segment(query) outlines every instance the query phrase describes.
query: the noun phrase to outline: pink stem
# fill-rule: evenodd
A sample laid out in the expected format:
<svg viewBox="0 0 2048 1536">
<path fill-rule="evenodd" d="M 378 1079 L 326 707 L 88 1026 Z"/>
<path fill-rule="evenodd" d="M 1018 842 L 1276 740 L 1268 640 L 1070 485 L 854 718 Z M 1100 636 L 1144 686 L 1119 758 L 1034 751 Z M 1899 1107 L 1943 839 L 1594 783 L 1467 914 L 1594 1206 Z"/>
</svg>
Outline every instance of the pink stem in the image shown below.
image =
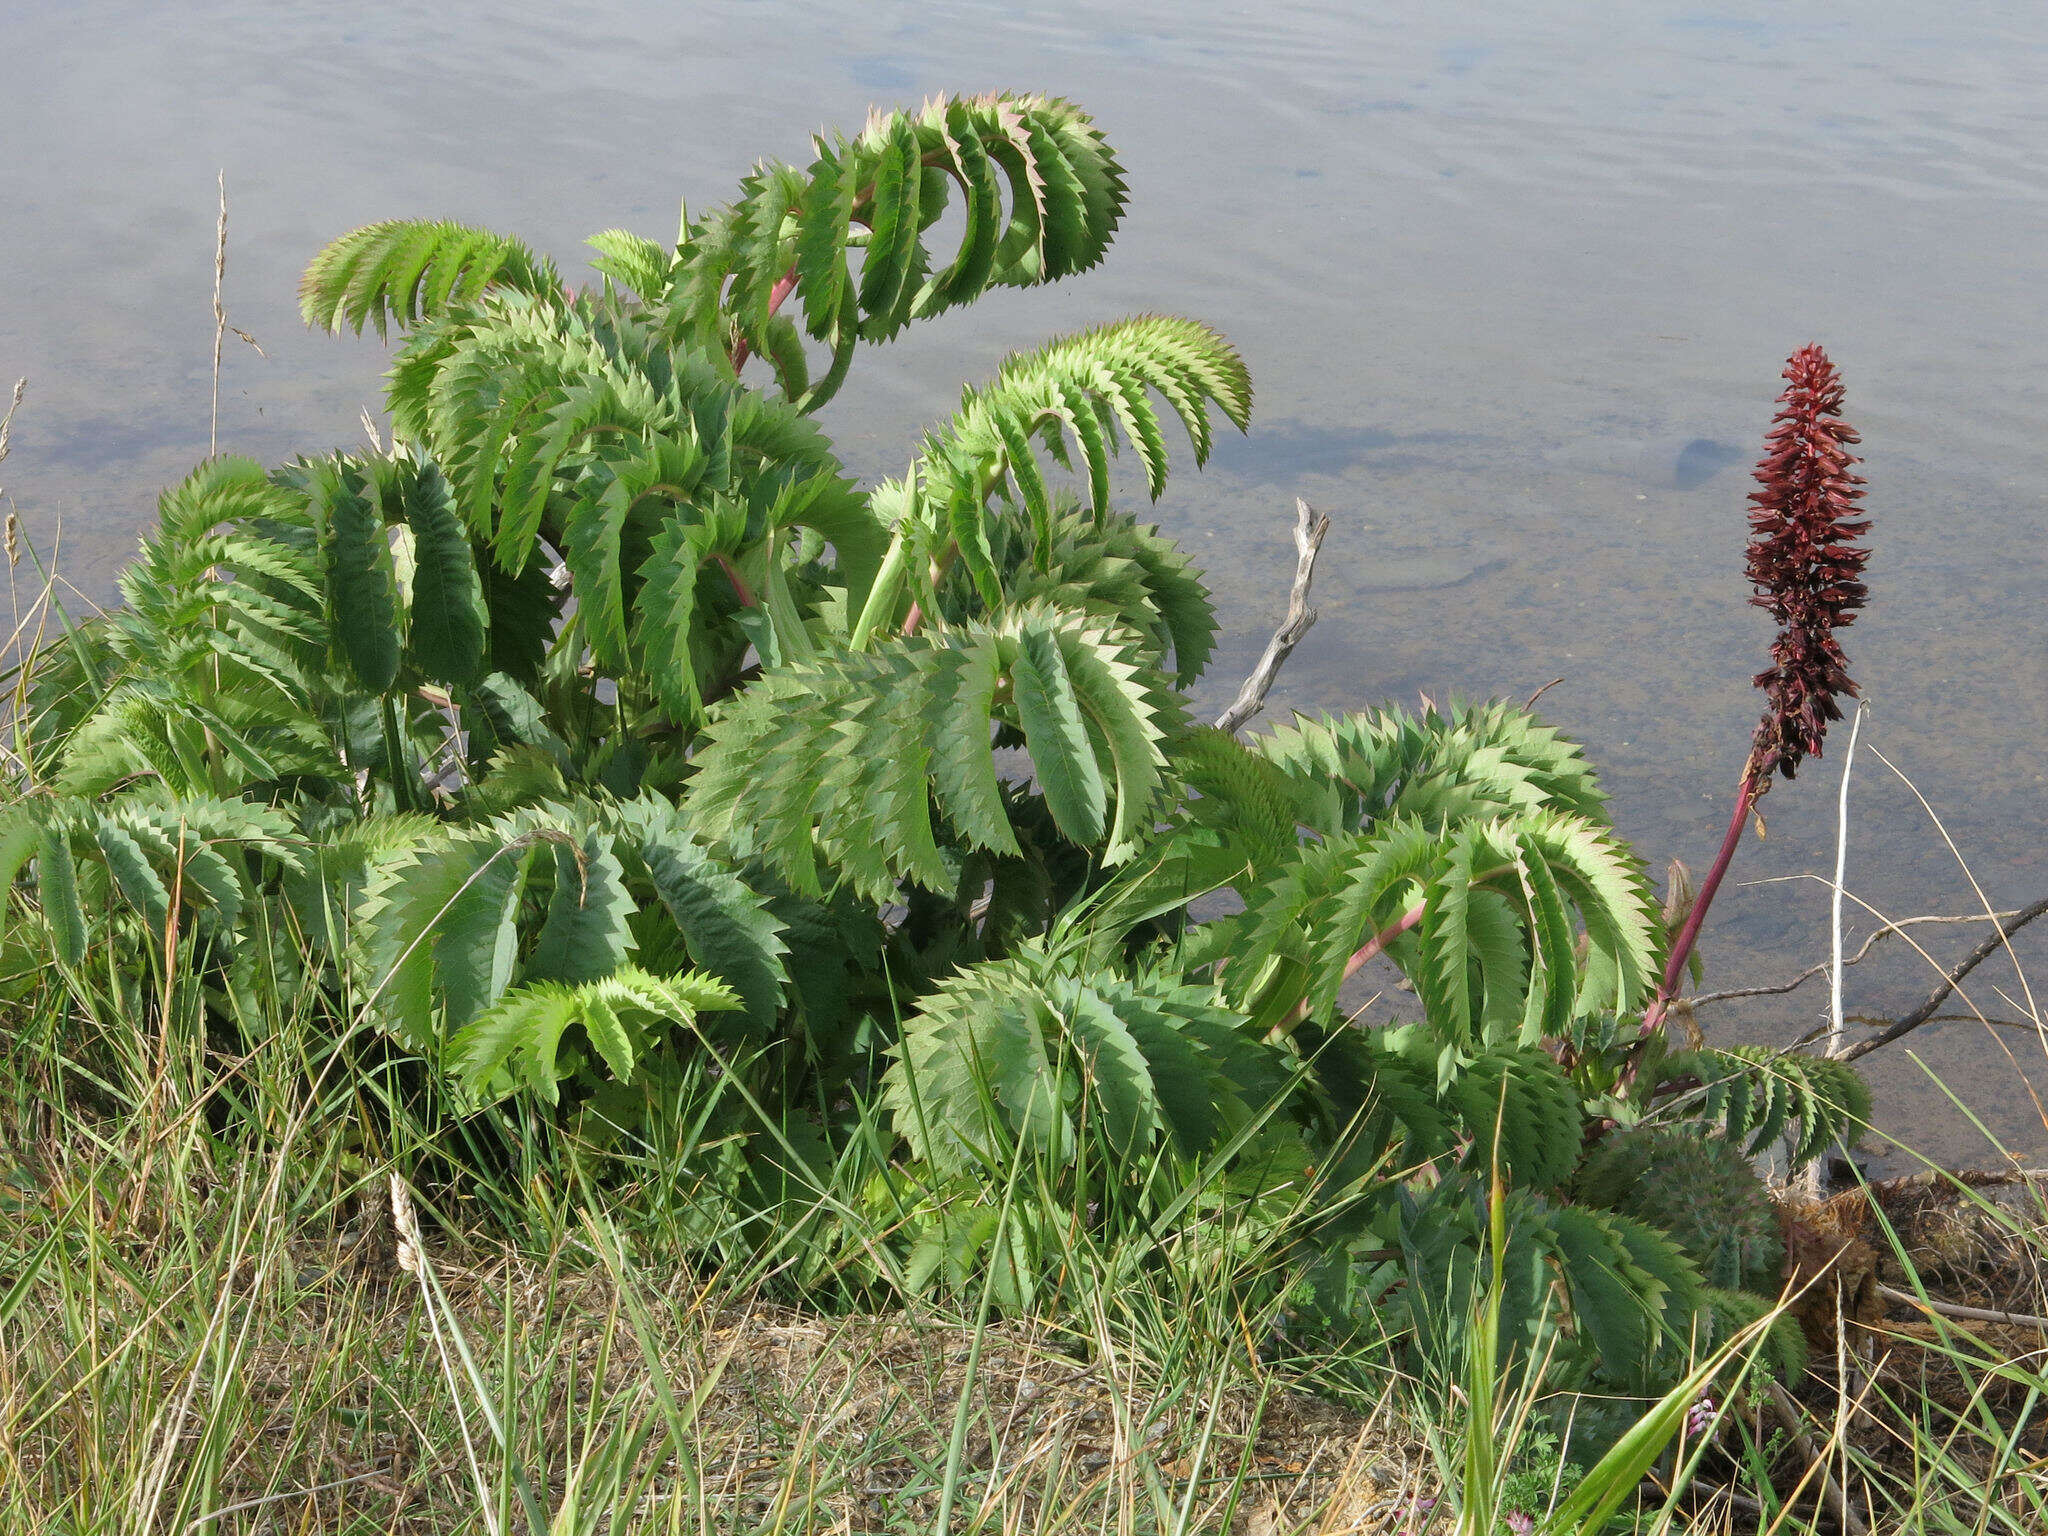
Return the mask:
<svg viewBox="0 0 2048 1536">
<path fill-rule="evenodd" d="M 934 590 L 950 568 L 958 553 L 958 543 L 948 546 L 943 555 L 930 564 L 929 579 Z M 905 637 L 915 636 L 920 630 L 924 617 L 921 601 L 913 601 L 900 633 Z"/>
<path fill-rule="evenodd" d="M 797 284 L 797 270 L 792 266 L 771 288 L 766 313 L 772 317 Z M 736 375 L 752 355 L 749 343 L 743 338 L 737 342 L 731 355 L 731 364 Z"/>
<path fill-rule="evenodd" d="M 727 577 L 742 607 L 749 608 L 757 606 L 757 600 L 739 570 L 727 556 L 721 553 L 714 553 L 711 558 Z"/>
<path fill-rule="evenodd" d="M 1374 935 L 1348 959 L 1343 974 L 1343 980 L 1347 982 L 1368 962 L 1383 952 L 1387 945 L 1419 924 L 1426 912 L 1427 902 L 1418 902 L 1389 927 Z"/>
<path fill-rule="evenodd" d="M 1365 964 L 1378 955 L 1395 939 L 1417 926 L 1425 914 L 1427 901 L 1417 903 L 1387 928 L 1374 935 L 1351 956 L 1345 966 L 1342 980 L 1347 983 Z M 1305 998 L 1287 1022 L 1275 1027 L 1275 1035 L 1289 1032 L 1306 1017 L 1310 1002 Z"/>
<path fill-rule="evenodd" d="M 1358 953 L 1343 964 L 1343 979 L 1350 981 L 1370 958 L 1394 942 L 1420 921 L 1430 904 L 1426 901 L 1419 901 L 1398 916 L 1394 928 L 1383 928 L 1358 947 Z"/>
<path fill-rule="evenodd" d="M 1641 1032 L 1647 1034 L 1660 1024 L 1683 979 L 1684 972 L 1709 907 L 1731 863 L 1756 798 L 1757 777 L 1753 758 L 1746 765 L 1731 819 L 1716 858 L 1673 945 L 1656 998 L 1645 1013 Z"/>
</svg>

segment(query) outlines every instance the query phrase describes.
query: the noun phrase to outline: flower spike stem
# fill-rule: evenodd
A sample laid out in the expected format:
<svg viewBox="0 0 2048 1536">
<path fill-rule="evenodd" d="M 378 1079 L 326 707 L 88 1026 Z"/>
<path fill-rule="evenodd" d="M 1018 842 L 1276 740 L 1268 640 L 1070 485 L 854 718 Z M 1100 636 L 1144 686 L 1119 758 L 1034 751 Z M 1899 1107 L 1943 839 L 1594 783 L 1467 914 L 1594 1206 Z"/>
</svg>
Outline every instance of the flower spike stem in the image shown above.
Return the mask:
<svg viewBox="0 0 2048 1536">
<path fill-rule="evenodd" d="M 1642 1028 L 1645 1035 L 1658 1027 L 1679 987 L 1707 911 L 1727 871 L 1757 799 L 1754 757 L 1746 762 L 1733 813 L 1719 851 L 1674 942 L 1656 998 L 1645 1013 Z"/>
<path fill-rule="evenodd" d="M 1842 718 L 1841 699 L 1858 695 L 1838 639 L 1868 595 L 1861 577 L 1869 555 L 1860 542 L 1870 524 L 1854 517 L 1864 481 L 1852 472 L 1858 435 L 1840 416 L 1844 386 L 1823 348 L 1810 344 L 1791 354 L 1782 376 L 1787 383 L 1754 476 L 1760 487 L 1751 496 L 1747 575 L 1755 590 L 1751 603 L 1771 613 L 1778 626 L 1769 668 L 1753 678 L 1767 704 L 1753 738 L 1730 823 L 1714 864 L 1674 942 L 1656 997 L 1644 1014 L 1643 1034 L 1660 1025 L 1678 989 L 1705 916 L 1731 862 L 1750 812 L 1778 774 L 1789 780 L 1805 757 L 1820 755 L 1829 723 Z"/>
</svg>

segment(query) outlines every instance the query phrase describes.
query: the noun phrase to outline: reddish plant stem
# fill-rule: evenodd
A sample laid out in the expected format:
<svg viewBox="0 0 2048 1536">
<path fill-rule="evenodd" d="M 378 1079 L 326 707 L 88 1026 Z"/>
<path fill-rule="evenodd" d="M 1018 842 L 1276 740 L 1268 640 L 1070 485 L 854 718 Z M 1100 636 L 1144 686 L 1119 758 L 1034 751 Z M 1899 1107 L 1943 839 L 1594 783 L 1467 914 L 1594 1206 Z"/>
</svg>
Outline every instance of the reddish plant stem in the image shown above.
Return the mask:
<svg viewBox="0 0 2048 1536">
<path fill-rule="evenodd" d="M 797 283 L 797 269 L 793 266 L 776 281 L 770 292 L 766 313 L 772 317 L 795 287 Z M 746 339 L 742 338 L 736 342 L 730 358 L 735 375 L 742 369 L 752 354 L 750 346 Z"/>
<path fill-rule="evenodd" d="M 1391 925 L 1368 939 L 1348 960 L 1344 969 L 1342 981 L 1347 982 L 1369 961 L 1384 951 L 1387 945 L 1419 924 L 1426 912 L 1427 902 L 1423 901 L 1415 904 Z M 1288 1020 L 1274 1028 L 1275 1037 L 1288 1033 L 1306 1018 L 1310 1004 L 1305 997 Z"/>
<path fill-rule="evenodd" d="M 1382 953 L 1396 939 L 1418 926 L 1427 912 L 1428 902 L 1425 898 L 1407 910 L 1392 924 L 1374 935 L 1348 958 L 1343 973 L 1342 982 L 1347 982 L 1368 962 Z M 1502 866 L 1473 876 L 1473 884 L 1504 872 L 1513 866 Z M 1297 1024 L 1306 1014 L 1307 1004 L 1305 1000 L 1293 1019 Z"/>
<path fill-rule="evenodd" d="M 1427 901 L 1420 901 L 1403 914 L 1394 924 L 1374 935 L 1348 959 L 1343 974 L 1343 980 L 1347 982 L 1368 962 L 1383 952 L 1392 941 L 1416 927 L 1426 913 Z"/>
<path fill-rule="evenodd" d="M 1641 1032 L 1648 1034 L 1660 1024 L 1680 984 L 1706 914 L 1731 862 L 1757 797 L 1758 778 L 1754 757 L 1746 763 L 1731 819 L 1716 858 L 1672 946 L 1656 998 L 1645 1013 Z"/>
<path fill-rule="evenodd" d="M 972 191 L 945 151 L 932 151 L 919 158 L 921 167 L 945 169 L 961 187 L 964 193 Z M 797 269 L 793 265 L 776 283 L 771 290 L 767 313 L 772 316 L 797 284 Z M 850 217 L 851 221 L 872 228 L 871 208 L 874 196 L 874 188 L 872 183 L 858 193 L 853 202 Z M 742 338 L 736 345 L 730 357 L 736 374 L 752 354 L 749 344 Z"/>
<path fill-rule="evenodd" d="M 958 554 L 958 543 L 948 546 L 944 553 L 929 565 L 928 578 L 934 590 L 950 568 Z M 905 637 L 915 636 L 921 628 L 924 617 L 921 600 L 913 600 L 900 633 Z"/>
<path fill-rule="evenodd" d="M 714 553 L 711 558 L 727 577 L 742 607 L 749 608 L 757 606 L 758 600 L 737 568 L 727 556 L 721 553 Z"/>
</svg>

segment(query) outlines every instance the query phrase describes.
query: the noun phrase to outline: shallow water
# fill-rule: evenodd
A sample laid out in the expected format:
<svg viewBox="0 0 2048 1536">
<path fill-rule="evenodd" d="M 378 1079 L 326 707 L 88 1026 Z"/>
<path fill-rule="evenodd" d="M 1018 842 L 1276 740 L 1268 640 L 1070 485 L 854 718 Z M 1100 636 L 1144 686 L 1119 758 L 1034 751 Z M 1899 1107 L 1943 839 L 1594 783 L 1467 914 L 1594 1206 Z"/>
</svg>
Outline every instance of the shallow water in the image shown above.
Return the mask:
<svg viewBox="0 0 2048 1536">
<path fill-rule="evenodd" d="M 679 200 L 718 202 L 756 155 L 802 156 L 808 130 L 943 90 L 1048 89 L 1088 105 L 1128 164 L 1134 205 L 1106 267 L 1055 290 L 1001 295 L 867 355 L 825 422 L 861 473 L 895 472 L 916 434 L 1008 348 L 1133 309 L 1170 308 L 1216 323 L 1244 349 L 1260 392 L 1254 432 L 1173 482 L 1159 516 L 1208 560 L 1230 634 L 1206 694 L 1221 706 L 1284 600 L 1294 495 L 1336 517 L 1316 589 L 1323 620 L 1283 676 L 1280 708 L 1532 691 L 1604 768 L 1621 826 L 1654 859 L 1710 860 L 1753 721 L 1767 628 L 1740 579 L 1747 480 L 1789 350 L 1819 338 L 1842 367 L 1868 458 L 1873 600 L 1846 641 L 1873 710 L 1863 737 L 1911 776 L 1998 907 L 2048 895 L 2048 628 L 2043 621 L 2048 342 L 2036 289 L 2048 230 L 2048 14 L 2035 5 L 1325 4 L 1266 6 L 1255 25 L 1209 0 L 1030 9 L 971 3 L 535 4 L 117 4 L 0 4 L 0 375 L 31 380 L 0 485 L 81 588 L 102 597 L 162 486 L 207 450 L 216 168 L 229 177 L 231 324 L 221 382 L 221 447 L 273 458 L 350 440 L 378 393 L 379 347 L 307 334 L 292 305 L 296 272 L 327 237 L 376 217 L 438 214 L 511 229 L 573 265 L 585 234 L 616 224 L 668 238 Z M 1937 1025 L 1871 1059 L 1889 1129 L 1932 1155 L 1982 1162 L 1985 1142 L 1934 1083 L 1940 1075 L 2022 1156 L 2048 1153 L 2033 1089 L 2048 1069 L 2032 1033 Z M 1909 790 L 1869 753 L 1855 765 L 1851 890 L 1886 914 L 1982 910 L 1967 876 Z M 1788 977 L 1828 950 L 1826 889 L 1802 881 L 1730 889 L 1708 934 L 1709 986 Z M 1833 867 L 1835 755 L 1767 799 L 1769 838 L 1746 847 L 1735 878 L 1757 882 Z M 1848 976 L 1848 1008 L 1897 1013 L 1926 993 L 1929 966 L 1897 942 Z M 1706 1015 L 1717 1039 L 1788 1040 L 1825 1006 L 1813 986 L 1791 998 Z M 2012 968 L 1984 967 L 1967 991 L 1995 1019 L 2027 1005 Z M 1965 949 L 1975 933 L 1918 929 L 1935 956 Z M 2048 934 L 2020 947 L 2048 993 Z"/>
</svg>

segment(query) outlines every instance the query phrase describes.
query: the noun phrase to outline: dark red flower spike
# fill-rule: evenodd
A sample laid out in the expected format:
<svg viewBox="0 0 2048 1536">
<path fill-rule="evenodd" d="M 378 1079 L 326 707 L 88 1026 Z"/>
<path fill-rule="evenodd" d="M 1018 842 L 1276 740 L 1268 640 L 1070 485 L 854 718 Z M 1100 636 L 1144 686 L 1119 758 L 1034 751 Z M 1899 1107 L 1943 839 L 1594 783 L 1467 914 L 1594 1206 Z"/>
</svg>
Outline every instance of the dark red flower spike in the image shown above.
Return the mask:
<svg viewBox="0 0 2048 1536">
<path fill-rule="evenodd" d="M 1858 461 L 1847 449 L 1860 438 L 1839 416 L 1844 386 L 1822 347 L 1810 344 L 1792 355 L 1783 374 L 1788 383 L 1755 476 L 1761 488 L 1752 494 L 1747 575 L 1757 590 L 1751 602 L 1770 611 L 1780 628 L 1772 647 L 1773 666 L 1754 678 L 1767 695 L 1767 709 L 1755 734 L 1750 767 L 1757 795 L 1765 791 L 1775 771 L 1791 779 L 1803 757 L 1820 754 L 1828 724 L 1842 717 L 1840 698 L 1858 694 L 1835 632 L 1849 625 L 1868 594 L 1861 577 L 1870 553 L 1857 544 L 1871 525 L 1853 517 L 1865 481 L 1850 471 Z"/>
<path fill-rule="evenodd" d="M 1752 494 L 1747 574 L 1756 590 L 1751 602 L 1770 611 L 1780 628 L 1771 648 L 1772 666 L 1753 679 L 1767 699 L 1739 785 L 1733 815 L 1714 864 L 1673 943 L 1660 989 L 1644 1018 L 1645 1033 L 1657 1026 L 1676 993 L 1708 907 L 1728 868 L 1752 809 L 1780 772 L 1789 780 L 1805 757 L 1820 755 L 1829 723 L 1842 718 L 1840 699 L 1858 694 L 1837 637 L 1868 597 L 1862 576 L 1869 552 L 1858 544 L 1871 525 L 1853 516 L 1865 482 L 1851 470 L 1858 461 L 1847 449 L 1861 439 L 1840 417 L 1844 386 L 1822 347 L 1812 343 L 1792 354 L 1782 375 L 1787 382 L 1755 476 L 1761 488 Z"/>
</svg>

